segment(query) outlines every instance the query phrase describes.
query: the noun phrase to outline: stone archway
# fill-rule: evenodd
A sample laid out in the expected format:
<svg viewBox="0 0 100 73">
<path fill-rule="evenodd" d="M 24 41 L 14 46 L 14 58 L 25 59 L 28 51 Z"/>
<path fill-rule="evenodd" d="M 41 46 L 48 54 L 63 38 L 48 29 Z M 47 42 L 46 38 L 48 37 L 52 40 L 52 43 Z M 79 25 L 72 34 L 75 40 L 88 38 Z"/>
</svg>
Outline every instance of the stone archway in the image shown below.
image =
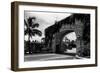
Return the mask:
<svg viewBox="0 0 100 73">
<path fill-rule="evenodd" d="M 71 29 L 73 30 L 65 30 L 56 34 L 55 37 L 55 39 L 54 43 L 55 41 L 54 45 L 55 47 L 53 49 L 55 53 L 64 53 L 65 50 L 61 48 L 62 44 L 61 46 L 62 42 L 62 41 L 64 37 L 64 36 L 72 32 L 75 32 L 76 34 L 76 38 L 77 38 L 75 42 L 76 46 L 76 53 L 77 55 L 79 48 L 80 50 L 82 46 L 81 46 L 83 42 L 82 43 L 81 36 L 82 35 L 79 35 L 78 31 Z"/>
<path fill-rule="evenodd" d="M 76 49 L 77 45 L 76 47 L 76 41 L 77 37 L 75 31 L 67 33 L 66 33 L 61 40 L 61 46 L 60 47 L 63 53 L 67 53 L 68 55 L 68 53 L 71 54 L 76 54 Z"/>
<path fill-rule="evenodd" d="M 52 41 L 52 49 L 53 53 L 64 53 L 64 50 L 62 50 L 61 45 L 63 37 L 67 34 L 71 32 L 75 32 L 76 34 L 76 38 L 77 38 L 75 42 L 76 46 L 76 54 L 78 54 L 78 50 L 80 50 L 82 46 L 83 42 L 81 39 L 82 33 L 81 35 L 80 31 L 73 29 L 68 29 L 70 30 L 65 30 L 57 33 L 54 35 L 54 39 Z"/>
<path fill-rule="evenodd" d="M 62 39 L 63 41 L 64 36 L 72 32 L 74 32 L 74 30 L 67 30 L 57 33 L 55 37 L 56 37 L 56 40 L 55 49 L 56 47 L 55 52 L 58 53 L 63 53 L 64 51 L 65 50 L 61 48 L 62 44 Z"/>
</svg>

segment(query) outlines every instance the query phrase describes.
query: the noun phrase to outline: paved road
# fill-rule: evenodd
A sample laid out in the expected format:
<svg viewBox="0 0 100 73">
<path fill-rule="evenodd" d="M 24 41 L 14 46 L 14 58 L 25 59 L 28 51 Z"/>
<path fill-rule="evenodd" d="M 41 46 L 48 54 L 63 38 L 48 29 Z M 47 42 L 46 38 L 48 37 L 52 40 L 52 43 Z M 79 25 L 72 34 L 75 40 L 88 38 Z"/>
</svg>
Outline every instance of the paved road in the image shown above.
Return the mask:
<svg viewBox="0 0 100 73">
<path fill-rule="evenodd" d="M 75 56 L 68 55 L 56 54 L 36 54 L 32 55 L 28 55 L 24 57 L 24 61 L 42 61 L 55 60 L 61 60 L 72 59 L 76 59 Z"/>
</svg>

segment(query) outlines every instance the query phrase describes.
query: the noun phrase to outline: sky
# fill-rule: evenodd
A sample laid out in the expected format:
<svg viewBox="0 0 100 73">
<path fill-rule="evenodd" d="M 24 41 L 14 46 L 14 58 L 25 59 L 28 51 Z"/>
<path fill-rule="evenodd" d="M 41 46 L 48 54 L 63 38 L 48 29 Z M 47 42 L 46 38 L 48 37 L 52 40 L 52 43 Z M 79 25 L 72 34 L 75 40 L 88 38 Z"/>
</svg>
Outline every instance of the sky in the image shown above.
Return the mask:
<svg viewBox="0 0 100 73">
<path fill-rule="evenodd" d="M 42 36 L 40 37 L 36 35 L 29 39 L 32 41 L 32 40 L 36 40 L 41 41 L 41 38 L 45 37 L 44 32 L 45 28 L 46 28 L 54 24 L 56 22 L 54 21 L 59 21 L 71 15 L 70 13 L 62 13 L 56 12 L 58 13 L 54 12 L 43 12 L 29 11 L 24 11 L 24 19 L 27 21 L 28 18 L 31 17 L 36 17 L 36 23 L 39 23 L 39 27 L 35 29 L 40 29 L 38 30 L 42 31 Z M 25 38 L 25 40 L 28 40 L 28 35 L 26 35 Z"/>
<path fill-rule="evenodd" d="M 76 41 L 77 37 L 75 32 L 70 32 L 72 33 L 68 33 L 68 34 L 64 36 L 63 40 L 65 43 L 66 36 L 68 40 L 69 38 L 70 41 L 74 41 L 72 40 Z"/>
</svg>

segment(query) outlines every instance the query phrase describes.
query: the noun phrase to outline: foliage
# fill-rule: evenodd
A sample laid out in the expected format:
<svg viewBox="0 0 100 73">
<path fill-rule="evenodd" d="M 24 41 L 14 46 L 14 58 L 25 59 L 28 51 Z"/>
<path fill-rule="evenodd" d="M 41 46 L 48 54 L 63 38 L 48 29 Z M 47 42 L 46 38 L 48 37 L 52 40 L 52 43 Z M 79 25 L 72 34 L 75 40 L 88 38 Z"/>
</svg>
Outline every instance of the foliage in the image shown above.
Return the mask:
<svg viewBox="0 0 100 73">
<path fill-rule="evenodd" d="M 35 27 L 39 27 L 39 24 L 37 23 L 31 25 L 30 23 L 29 25 L 29 20 L 28 23 L 24 20 L 24 22 L 27 28 L 26 28 L 24 32 L 26 36 L 28 33 L 29 37 L 36 36 L 34 35 L 42 36 L 42 32 L 40 30 L 36 29 L 35 28 Z M 31 21 L 30 17 L 28 20 L 30 19 Z"/>
<path fill-rule="evenodd" d="M 40 30 L 36 29 L 35 28 L 35 27 L 39 27 L 39 24 L 37 23 L 35 23 L 31 20 L 35 20 L 37 18 L 33 17 L 29 17 L 26 22 L 25 18 L 24 20 L 24 24 L 26 27 L 26 29 L 24 29 L 24 34 L 27 35 L 28 35 L 28 41 L 26 41 L 24 42 L 25 46 L 24 45 L 25 50 L 25 54 L 28 50 L 29 54 L 33 54 L 31 53 L 34 51 L 34 47 L 35 49 L 37 44 L 31 42 L 30 39 L 31 38 L 33 37 L 31 36 L 39 35 L 37 36 L 42 36 L 42 32 Z"/>
</svg>

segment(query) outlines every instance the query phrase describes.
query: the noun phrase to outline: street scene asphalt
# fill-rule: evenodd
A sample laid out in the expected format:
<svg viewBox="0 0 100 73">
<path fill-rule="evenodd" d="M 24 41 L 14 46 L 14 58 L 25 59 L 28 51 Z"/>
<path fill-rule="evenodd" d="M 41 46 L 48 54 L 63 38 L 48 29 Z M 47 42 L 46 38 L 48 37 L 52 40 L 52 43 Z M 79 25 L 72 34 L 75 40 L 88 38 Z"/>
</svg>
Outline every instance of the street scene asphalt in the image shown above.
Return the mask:
<svg viewBox="0 0 100 73">
<path fill-rule="evenodd" d="M 42 61 L 55 60 L 65 60 L 72 59 L 76 59 L 76 57 L 71 55 L 58 54 L 35 54 L 31 55 L 27 55 L 24 57 L 24 61 Z"/>
</svg>

